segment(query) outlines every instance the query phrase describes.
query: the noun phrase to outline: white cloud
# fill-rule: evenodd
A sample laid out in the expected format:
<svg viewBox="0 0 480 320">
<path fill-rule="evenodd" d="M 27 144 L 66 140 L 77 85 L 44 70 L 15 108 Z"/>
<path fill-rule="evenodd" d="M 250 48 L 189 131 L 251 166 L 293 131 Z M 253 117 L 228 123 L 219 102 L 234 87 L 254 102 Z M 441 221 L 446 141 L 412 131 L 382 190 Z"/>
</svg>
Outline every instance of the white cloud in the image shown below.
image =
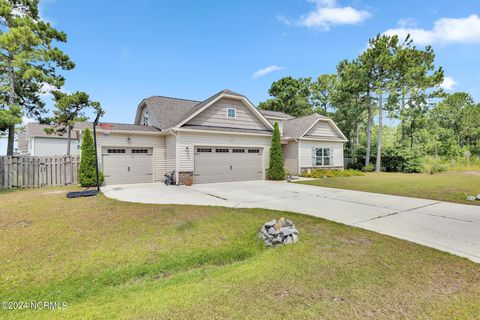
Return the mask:
<svg viewBox="0 0 480 320">
<path fill-rule="evenodd" d="M 308 0 L 308 2 L 315 3 L 316 8 L 306 14 L 301 16 L 298 20 L 293 20 L 283 17 L 277 17 L 279 20 L 288 25 L 294 25 L 312 28 L 317 28 L 326 31 L 330 30 L 330 27 L 334 25 L 354 25 L 360 23 L 372 15 L 368 11 L 356 9 L 350 6 L 342 7 L 338 5 L 336 0 Z"/>
<path fill-rule="evenodd" d="M 34 123 L 35 121 L 35 119 L 29 118 L 26 116 L 25 115 L 22 119 L 22 125 L 25 125 L 29 123 Z"/>
<path fill-rule="evenodd" d="M 402 19 L 399 23 L 399 28 L 388 29 L 384 34 L 391 35 L 397 34 L 401 38 L 405 38 L 409 33 L 415 43 L 422 45 L 430 45 L 436 43 L 444 44 L 461 43 L 480 43 L 480 16 L 473 14 L 465 18 L 442 18 L 435 21 L 433 28 L 429 30 L 416 27 L 402 25 Z"/>
<path fill-rule="evenodd" d="M 403 28 L 416 27 L 418 24 L 417 20 L 416 20 L 412 18 L 401 18 L 397 23 L 399 27 Z"/>
<path fill-rule="evenodd" d="M 450 76 L 446 76 L 444 79 L 444 80 L 440 86 L 442 89 L 450 91 L 455 89 L 454 88 L 457 84 L 457 82 Z"/>
<path fill-rule="evenodd" d="M 272 72 L 283 70 L 283 68 L 275 65 L 271 65 L 271 66 L 266 67 L 258 70 L 253 73 L 252 76 L 253 79 L 257 79 L 258 78 L 266 75 Z"/>
<path fill-rule="evenodd" d="M 40 89 L 41 94 L 43 95 L 47 95 L 51 93 L 52 91 L 57 90 L 59 89 L 48 83 L 43 83 Z"/>
</svg>

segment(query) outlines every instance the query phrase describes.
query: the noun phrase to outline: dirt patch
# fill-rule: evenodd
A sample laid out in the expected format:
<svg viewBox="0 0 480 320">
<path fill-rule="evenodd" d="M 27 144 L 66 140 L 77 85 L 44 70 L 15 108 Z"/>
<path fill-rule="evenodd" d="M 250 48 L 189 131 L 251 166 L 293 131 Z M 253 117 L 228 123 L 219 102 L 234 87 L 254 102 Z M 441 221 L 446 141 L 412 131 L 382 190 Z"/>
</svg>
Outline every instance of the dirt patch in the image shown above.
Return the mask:
<svg viewBox="0 0 480 320">
<path fill-rule="evenodd" d="M 50 191 L 41 193 L 41 195 L 53 195 L 58 194 L 65 193 L 68 191 L 60 190 L 56 190 L 54 191 Z"/>
<path fill-rule="evenodd" d="M 480 171 L 463 171 L 465 172 L 460 172 L 461 174 L 470 175 L 476 175 L 480 176 Z"/>
<path fill-rule="evenodd" d="M 372 244 L 372 242 L 371 240 L 367 238 L 353 237 L 338 237 L 337 239 L 341 242 L 346 244 L 361 245 L 368 245 Z"/>
</svg>

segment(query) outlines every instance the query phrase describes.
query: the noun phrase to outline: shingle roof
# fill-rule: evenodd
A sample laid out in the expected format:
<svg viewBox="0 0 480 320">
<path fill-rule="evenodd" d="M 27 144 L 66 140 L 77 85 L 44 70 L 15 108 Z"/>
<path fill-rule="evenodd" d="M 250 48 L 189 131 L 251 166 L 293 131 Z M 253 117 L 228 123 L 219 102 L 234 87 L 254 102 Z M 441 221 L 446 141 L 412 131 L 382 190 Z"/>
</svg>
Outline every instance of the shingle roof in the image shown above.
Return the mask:
<svg viewBox="0 0 480 320">
<path fill-rule="evenodd" d="M 43 124 L 35 123 L 28 123 L 25 130 L 27 136 L 32 137 L 42 137 L 63 138 L 67 138 L 66 132 L 63 134 L 56 133 L 48 134 L 44 130 L 48 128 L 53 128 L 52 126 Z"/>
<path fill-rule="evenodd" d="M 152 124 L 162 130 L 165 130 L 176 125 L 193 114 L 211 101 L 218 97 L 220 95 L 224 93 L 244 97 L 243 95 L 237 93 L 227 89 L 226 89 L 219 92 L 203 101 L 192 100 L 160 96 L 155 96 L 147 98 L 143 100 L 147 107 Z"/>
<path fill-rule="evenodd" d="M 290 119 L 294 118 L 294 117 L 285 113 L 281 112 L 268 110 L 258 109 L 259 112 L 266 117 L 274 117 L 279 118 Z"/>
<path fill-rule="evenodd" d="M 142 100 L 146 105 L 149 115 L 153 125 L 162 130 L 167 129 L 177 124 L 182 120 L 186 118 L 193 108 L 201 102 L 199 101 L 191 100 L 159 96 L 153 96 Z"/>
<path fill-rule="evenodd" d="M 310 115 L 298 118 L 289 119 L 284 123 L 283 130 L 285 136 L 293 138 L 297 138 L 301 137 L 303 133 L 319 119 L 327 119 L 329 118 L 316 114 Z"/>
<path fill-rule="evenodd" d="M 99 126 L 101 131 L 103 125 L 105 124 L 110 125 L 108 129 L 109 130 L 132 131 L 147 132 L 159 132 L 160 130 L 152 126 L 137 125 L 131 124 L 110 123 L 108 122 L 100 122 L 97 126 L 97 131 Z M 79 122 L 75 124 L 74 130 L 82 130 L 86 128 L 92 129 L 93 127 L 93 123 L 91 122 Z"/>
</svg>

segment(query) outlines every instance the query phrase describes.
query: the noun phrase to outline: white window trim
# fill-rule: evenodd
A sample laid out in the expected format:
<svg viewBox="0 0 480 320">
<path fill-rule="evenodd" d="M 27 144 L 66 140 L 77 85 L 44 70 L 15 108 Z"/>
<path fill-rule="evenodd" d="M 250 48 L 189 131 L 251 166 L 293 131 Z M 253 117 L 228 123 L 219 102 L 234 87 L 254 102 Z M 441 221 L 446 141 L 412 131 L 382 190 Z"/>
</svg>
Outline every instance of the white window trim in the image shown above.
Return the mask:
<svg viewBox="0 0 480 320">
<path fill-rule="evenodd" d="M 325 147 L 312 147 L 312 158 L 311 156 L 312 167 L 330 167 L 334 166 L 334 161 L 333 148 Z M 323 150 L 325 149 L 329 149 L 330 155 L 327 157 L 323 155 Z M 324 160 L 325 158 L 329 158 L 330 160 L 330 164 L 326 165 L 324 164 Z M 317 156 L 317 151 L 318 149 L 322 149 L 322 156 Z M 320 158 L 322 159 L 322 164 L 320 165 L 317 164 L 317 159 Z"/>
<path fill-rule="evenodd" d="M 227 118 L 235 119 L 237 115 L 236 108 L 227 108 Z M 229 113 L 231 109 L 232 110 L 234 111 L 234 115 L 232 118 Z"/>
</svg>

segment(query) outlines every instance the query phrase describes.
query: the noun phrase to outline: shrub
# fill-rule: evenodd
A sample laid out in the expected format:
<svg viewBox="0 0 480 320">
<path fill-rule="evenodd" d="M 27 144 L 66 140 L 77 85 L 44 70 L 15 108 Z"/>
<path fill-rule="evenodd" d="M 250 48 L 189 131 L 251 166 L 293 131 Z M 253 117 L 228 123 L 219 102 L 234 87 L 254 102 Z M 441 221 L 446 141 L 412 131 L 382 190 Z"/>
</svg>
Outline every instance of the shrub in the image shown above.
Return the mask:
<svg viewBox="0 0 480 320">
<path fill-rule="evenodd" d="M 314 169 L 316 170 L 312 170 L 312 172 L 308 174 L 309 173 L 302 174 L 303 177 L 317 178 L 328 177 L 340 177 L 359 176 L 363 176 L 365 175 L 361 171 L 349 169 L 347 170 L 323 169 Z"/>
<path fill-rule="evenodd" d="M 444 172 L 448 171 L 448 166 L 445 164 L 438 163 L 434 163 L 430 168 L 429 173 L 432 174 Z"/>
<path fill-rule="evenodd" d="M 361 170 L 364 172 L 371 172 L 375 171 L 375 164 L 371 163 L 363 167 L 362 168 Z"/>
<path fill-rule="evenodd" d="M 271 180 L 281 180 L 285 179 L 285 170 L 283 161 L 281 141 L 279 128 L 278 123 L 274 123 L 274 130 L 273 132 L 270 153 L 270 158 L 268 174 Z"/>
<path fill-rule="evenodd" d="M 419 156 L 415 154 L 411 151 L 407 149 L 403 148 L 395 147 L 390 147 L 382 149 L 382 168 L 387 172 L 421 173 L 422 171 L 422 164 Z"/>
<path fill-rule="evenodd" d="M 97 186 L 96 179 L 96 164 L 95 151 L 93 139 L 89 129 L 87 128 L 84 133 L 81 148 L 81 156 L 79 172 L 78 176 L 81 187 L 92 187 Z M 104 180 L 103 174 L 99 171 L 99 180 L 101 186 Z"/>
</svg>

